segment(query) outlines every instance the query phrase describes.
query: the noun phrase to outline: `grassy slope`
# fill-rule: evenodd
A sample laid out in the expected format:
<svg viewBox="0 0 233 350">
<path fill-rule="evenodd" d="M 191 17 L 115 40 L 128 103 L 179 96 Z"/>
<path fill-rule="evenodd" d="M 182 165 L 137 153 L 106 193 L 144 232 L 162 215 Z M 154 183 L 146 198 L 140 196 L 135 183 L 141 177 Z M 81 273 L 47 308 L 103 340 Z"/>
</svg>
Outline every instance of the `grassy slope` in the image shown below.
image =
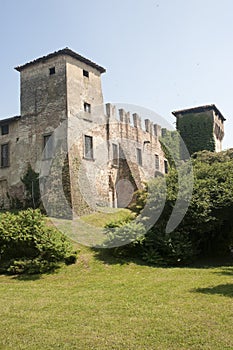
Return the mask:
<svg viewBox="0 0 233 350">
<path fill-rule="evenodd" d="M 126 264 L 99 261 L 88 248 L 81 248 L 78 264 L 62 268 L 57 274 L 47 275 L 39 279 L 25 280 L 12 277 L 0 276 L 0 349 L 28 349 L 32 350 L 61 349 L 100 350 L 119 349 L 145 350 L 154 349 L 207 349 L 214 350 L 233 349 L 232 327 L 233 321 L 233 309 L 232 305 L 233 289 L 233 267 L 211 268 L 207 269 L 177 268 L 166 269 L 149 267 L 132 263 Z"/>
<path fill-rule="evenodd" d="M 81 217 L 82 220 L 87 223 L 94 226 L 99 227 L 104 227 L 107 223 L 112 222 L 118 221 L 122 221 L 127 218 L 131 216 L 133 219 L 134 215 L 130 210 L 126 209 L 119 209 L 107 208 L 109 212 L 100 212 L 91 214 L 84 216 Z M 110 209 L 112 209 L 112 212 L 110 212 Z"/>
<path fill-rule="evenodd" d="M 72 220 L 49 218 L 48 222 L 49 225 L 53 224 L 60 230 L 68 235 L 70 239 L 83 245 L 88 246 L 101 246 L 106 239 L 106 234 L 104 231 L 104 227 L 107 223 L 126 220 L 130 217 L 134 218 L 136 216 L 130 210 L 126 209 L 121 209 L 105 208 L 107 209 L 102 208 L 103 211 L 94 213 L 80 217 L 78 217 Z"/>
</svg>

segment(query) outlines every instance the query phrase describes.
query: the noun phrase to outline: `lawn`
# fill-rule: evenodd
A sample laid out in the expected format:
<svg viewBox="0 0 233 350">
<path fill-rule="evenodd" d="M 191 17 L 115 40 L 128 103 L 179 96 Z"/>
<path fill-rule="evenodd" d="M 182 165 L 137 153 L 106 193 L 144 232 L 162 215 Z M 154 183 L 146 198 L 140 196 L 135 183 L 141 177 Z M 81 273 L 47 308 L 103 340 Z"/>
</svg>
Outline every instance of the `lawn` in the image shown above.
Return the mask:
<svg viewBox="0 0 233 350">
<path fill-rule="evenodd" d="M 131 262 L 127 263 L 123 261 L 100 257 L 88 248 L 80 247 L 79 258 L 76 265 L 62 267 L 57 273 L 45 275 L 41 277 L 31 276 L 31 278 L 0 276 L 0 311 L 1 315 L 0 324 L 0 349 L 23 349 L 34 350 L 69 349 L 92 350 L 127 349 L 138 350 L 205 349 L 214 350 L 233 349 L 233 334 L 232 330 L 233 318 L 233 266 L 227 266 L 204 268 L 155 268 Z"/>
<path fill-rule="evenodd" d="M 89 247 L 94 247 L 103 245 L 106 239 L 106 234 L 104 231 L 104 227 L 107 223 L 126 220 L 130 218 L 134 218 L 136 216 L 130 210 L 126 209 L 102 208 L 102 211 L 83 216 L 81 217 L 73 218 L 73 220 L 64 219 L 56 218 L 49 218 L 47 223 L 55 225 L 60 231 L 65 233 L 74 241 Z"/>
</svg>

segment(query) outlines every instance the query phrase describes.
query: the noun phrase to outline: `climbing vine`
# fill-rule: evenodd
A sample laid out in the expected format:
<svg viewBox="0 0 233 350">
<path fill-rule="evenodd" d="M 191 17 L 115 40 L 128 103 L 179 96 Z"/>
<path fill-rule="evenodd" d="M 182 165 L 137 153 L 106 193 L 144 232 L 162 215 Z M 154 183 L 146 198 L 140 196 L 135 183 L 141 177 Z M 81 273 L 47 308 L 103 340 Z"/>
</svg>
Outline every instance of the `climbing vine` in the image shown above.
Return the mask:
<svg viewBox="0 0 233 350">
<path fill-rule="evenodd" d="M 204 113 L 197 114 L 199 115 L 194 114 L 190 114 L 187 116 L 178 118 L 177 123 L 177 128 L 180 132 L 180 134 L 185 144 L 189 151 L 190 155 L 196 152 L 204 150 L 215 152 L 215 143 L 213 131 L 213 122 L 209 116 Z"/>
</svg>

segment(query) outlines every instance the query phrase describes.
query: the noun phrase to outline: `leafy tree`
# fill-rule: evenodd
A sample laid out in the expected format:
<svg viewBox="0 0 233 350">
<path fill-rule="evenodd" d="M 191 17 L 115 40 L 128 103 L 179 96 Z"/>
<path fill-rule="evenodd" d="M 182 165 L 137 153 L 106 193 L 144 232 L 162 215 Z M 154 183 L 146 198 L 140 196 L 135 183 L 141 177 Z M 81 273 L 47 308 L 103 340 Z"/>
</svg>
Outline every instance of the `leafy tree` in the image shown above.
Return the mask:
<svg viewBox="0 0 233 350">
<path fill-rule="evenodd" d="M 139 219 L 141 215 L 141 222 L 146 222 L 150 216 L 153 218 L 157 217 L 164 197 L 164 185 L 163 181 L 166 181 L 166 198 L 163 210 L 160 216 L 151 229 L 147 231 L 144 239 L 140 239 L 140 256 L 148 262 L 157 264 L 168 265 L 179 265 L 186 264 L 193 260 L 199 256 L 223 256 L 229 253 L 229 246 L 233 245 L 233 224 L 232 220 L 233 206 L 233 150 L 229 150 L 221 153 L 214 153 L 207 151 L 195 153 L 192 158 L 194 179 L 194 187 L 188 210 L 182 221 L 176 229 L 171 232 L 167 232 L 166 227 L 172 212 L 176 203 L 178 193 L 181 194 L 181 198 L 184 202 L 188 200 L 188 188 L 189 184 L 184 169 L 181 186 L 178 185 L 178 174 L 174 167 L 170 168 L 169 174 L 164 178 L 158 177 L 152 180 L 148 185 L 146 190 L 137 192 L 137 200 L 132 208 L 137 214 Z M 146 215 L 143 213 L 145 205 L 148 207 Z M 180 165 L 181 169 L 178 171 L 183 172 L 182 165 Z M 182 164 L 185 170 L 186 163 Z M 182 205 L 180 209 L 182 212 Z"/>
<path fill-rule="evenodd" d="M 223 255 L 227 253 L 230 245 L 233 241 L 233 226 L 232 222 L 233 202 L 233 150 L 229 150 L 218 154 L 206 151 L 196 153 L 193 158 L 194 184 L 193 194 L 191 199 L 189 208 L 183 220 L 177 229 L 170 235 L 177 236 L 177 232 L 182 232 L 181 239 L 183 242 L 188 241 L 192 242 L 192 248 L 191 253 L 197 252 L 201 255 Z M 162 225 L 163 229 L 175 204 L 177 196 L 177 176 L 175 170 L 172 170 L 167 177 L 167 195 L 165 208 L 162 215 L 159 223 L 154 226 L 154 233 Z"/>
</svg>

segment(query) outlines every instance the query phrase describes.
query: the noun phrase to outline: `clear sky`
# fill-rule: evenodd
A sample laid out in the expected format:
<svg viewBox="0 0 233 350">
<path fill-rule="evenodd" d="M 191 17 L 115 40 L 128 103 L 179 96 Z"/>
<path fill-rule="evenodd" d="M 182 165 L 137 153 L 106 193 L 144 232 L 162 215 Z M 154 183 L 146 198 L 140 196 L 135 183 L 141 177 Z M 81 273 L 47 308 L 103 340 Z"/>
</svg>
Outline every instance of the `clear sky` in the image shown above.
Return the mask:
<svg viewBox="0 0 233 350">
<path fill-rule="evenodd" d="M 171 122 L 175 120 L 170 111 L 206 104 L 215 104 L 227 119 L 224 148 L 233 147 L 233 17 L 233 0 L 228 0 L 77 0 L 0 0 L 0 25 L 1 59 L 0 71 L 1 83 L 0 106 L 0 119 L 19 114 L 19 73 L 12 69 L 16 66 L 62 48 L 68 47 L 108 69 L 103 76 L 103 90 L 105 102 L 116 102 L 134 104 L 148 108 L 160 114 Z"/>
</svg>

